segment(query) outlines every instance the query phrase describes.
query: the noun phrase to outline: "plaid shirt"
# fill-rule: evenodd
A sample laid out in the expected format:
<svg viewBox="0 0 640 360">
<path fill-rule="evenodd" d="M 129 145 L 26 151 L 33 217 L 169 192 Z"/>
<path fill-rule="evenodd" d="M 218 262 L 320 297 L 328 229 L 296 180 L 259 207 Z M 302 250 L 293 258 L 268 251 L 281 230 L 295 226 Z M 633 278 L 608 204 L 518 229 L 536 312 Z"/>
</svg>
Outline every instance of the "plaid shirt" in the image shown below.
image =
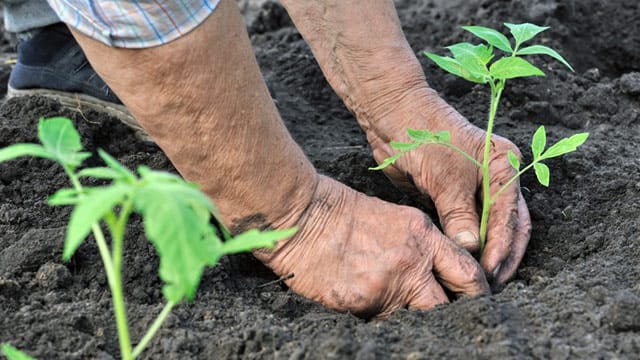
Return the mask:
<svg viewBox="0 0 640 360">
<path fill-rule="evenodd" d="M 113 47 L 134 48 L 146 48 L 166 43 L 175 39 L 192 30 L 206 19 L 215 9 L 220 0 L 177 0 L 173 1 L 155 0 L 48 0 L 50 5 L 58 15 L 61 20 L 78 31 L 90 37 Z"/>
</svg>

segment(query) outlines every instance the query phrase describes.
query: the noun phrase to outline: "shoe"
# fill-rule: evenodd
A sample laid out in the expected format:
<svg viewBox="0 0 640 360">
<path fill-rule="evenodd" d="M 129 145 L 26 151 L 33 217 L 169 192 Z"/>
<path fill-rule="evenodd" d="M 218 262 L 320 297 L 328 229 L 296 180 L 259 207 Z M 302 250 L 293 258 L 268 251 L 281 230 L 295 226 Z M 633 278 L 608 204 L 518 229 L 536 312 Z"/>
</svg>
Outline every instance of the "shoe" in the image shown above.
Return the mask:
<svg viewBox="0 0 640 360">
<path fill-rule="evenodd" d="M 36 34 L 28 40 L 21 40 L 18 45 L 18 57 L 17 62 L 10 75 L 7 93 L 8 98 L 37 95 L 55 99 L 68 109 L 76 111 L 87 109 L 109 114 L 135 130 L 138 137 L 146 141 L 152 141 L 146 133 L 118 98 L 91 67 L 82 50 L 64 23 L 58 23 L 43 28 Z"/>
</svg>

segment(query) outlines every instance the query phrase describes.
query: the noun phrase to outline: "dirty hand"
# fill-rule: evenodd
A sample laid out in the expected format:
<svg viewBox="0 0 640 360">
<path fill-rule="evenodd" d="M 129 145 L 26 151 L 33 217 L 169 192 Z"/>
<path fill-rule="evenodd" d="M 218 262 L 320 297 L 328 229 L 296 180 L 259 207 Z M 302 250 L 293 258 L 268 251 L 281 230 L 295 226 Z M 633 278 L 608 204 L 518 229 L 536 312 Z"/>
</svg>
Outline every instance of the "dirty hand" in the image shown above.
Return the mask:
<svg viewBox="0 0 640 360">
<path fill-rule="evenodd" d="M 433 200 L 446 235 L 471 252 L 479 251 L 479 199 L 482 195 L 482 171 L 474 163 L 450 149 L 436 145 L 426 145 L 402 156 L 395 164 L 385 169 L 385 174 L 398 186 L 405 189 L 416 189 Z M 378 121 L 370 124 L 367 134 L 373 149 L 375 159 L 379 163 L 396 152 L 389 145 L 389 141 L 407 141 L 406 128 L 450 131 L 452 144 L 466 152 L 479 162 L 483 160 L 485 132 L 471 124 L 426 85 L 415 89 L 402 100 L 397 102 L 395 107 Z M 512 277 L 521 261 L 529 239 L 531 227 L 528 209 L 520 191 L 519 183 L 515 181 L 492 205 L 489 217 L 487 240 L 480 262 L 488 277 L 501 285 Z M 517 154 L 521 154 L 511 142 L 498 136 L 493 136 L 490 154 L 491 193 L 495 194 L 516 173 L 507 160 L 507 151 L 511 150 Z"/>
<path fill-rule="evenodd" d="M 387 145 L 392 141 L 407 141 L 406 128 L 450 131 L 452 143 L 481 161 L 484 144 L 484 133 L 470 124 L 430 89 L 421 66 L 405 37 L 392 1 L 382 0 L 364 2 L 352 1 L 300 1 L 282 0 L 283 4 L 312 50 L 328 82 L 355 116 L 367 135 L 378 163 L 395 152 Z M 395 183 L 413 187 L 434 200 L 446 234 L 471 251 L 478 249 L 479 224 L 476 199 L 481 182 L 479 170 L 472 162 L 445 148 L 437 146 L 427 146 L 402 157 L 395 166 L 387 169 L 386 173 Z M 511 278 L 521 260 L 529 239 L 530 223 L 528 212 L 519 190 L 518 183 L 514 182 L 493 206 L 489 219 L 488 239 L 481 263 L 488 276 L 502 283 Z M 495 136 L 491 153 L 492 192 L 514 174 L 507 160 L 507 148 L 519 153 L 512 143 Z"/>
<path fill-rule="evenodd" d="M 348 311 L 363 317 L 384 317 L 400 308 L 428 309 L 438 304 L 447 303 L 448 299 L 441 284 L 456 294 L 479 295 L 490 293 L 488 284 L 481 268 L 468 252 L 443 235 L 432 223 L 428 217 L 417 209 L 388 203 L 359 193 L 331 179 L 320 176 L 311 202 L 297 222 L 299 231 L 294 237 L 278 244 L 272 252 L 256 251 L 255 255 L 281 276 L 296 274 L 286 282 L 295 292 L 339 311 Z"/>
</svg>

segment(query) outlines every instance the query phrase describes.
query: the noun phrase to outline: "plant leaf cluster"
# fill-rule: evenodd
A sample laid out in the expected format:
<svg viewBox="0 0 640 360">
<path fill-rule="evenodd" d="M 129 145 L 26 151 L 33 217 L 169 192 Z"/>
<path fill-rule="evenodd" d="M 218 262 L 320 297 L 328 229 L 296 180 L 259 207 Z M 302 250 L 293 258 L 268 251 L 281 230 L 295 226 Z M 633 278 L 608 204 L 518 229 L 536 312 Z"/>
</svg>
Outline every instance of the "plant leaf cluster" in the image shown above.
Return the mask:
<svg viewBox="0 0 640 360">
<path fill-rule="evenodd" d="M 380 170 L 394 163 L 404 154 L 420 146 L 433 144 L 445 146 L 460 154 L 478 166 L 482 172 L 482 209 L 480 221 L 480 249 L 483 250 L 486 239 L 490 207 L 503 192 L 526 171 L 533 167 L 538 180 L 545 186 L 549 186 L 550 174 L 548 166 L 541 161 L 574 151 L 587 140 L 588 133 L 577 134 L 561 140 L 544 151 L 546 144 L 546 135 L 544 127 L 540 127 L 533 137 L 532 144 L 533 162 L 521 169 L 520 159 L 510 150 L 506 154 L 510 165 L 517 171 L 516 175 L 509 179 L 495 193 L 491 194 L 489 163 L 494 122 L 502 93 L 508 79 L 532 76 L 545 76 L 544 72 L 523 58 L 524 55 L 547 55 L 559 61 L 573 71 L 572 67 L 558 52 L 544 45 L 523 45 L 548 28 L 528 23 L 520 24 L 505 23 L 514 40 L 513 44 L 505 35 L 496 30 L 480 26 L 466 26 L 462 28 L 487 42 L 483 44 L 459 43 L 446 47 L 452 53 L 451 57 L 425 52 L 423 53 L 447 72 L 475 83 L 488 84 L 491 89 L 491 96 L 482 163 L 451 143 L 449 133 L 444 130 L 436 133 L 426 130 L 406 129 L 411 142 L 391 142 L 389 146 L 397 152 L 385 160 L 378 166 L 370 169 Z M 495 49 L 501 50 L 505 55 L 496 59 Z"/>
<path fill-rule="evenodd" d="M 544 45 L 521 46 L 549 28 L 527 23 L 521 24 L 505 23 L 514 38 L 514 44 L 504 35 L 496 30 L 480 26 L 466 26 L 462 28 L 487 42 L 484 44 L 475 45 L 465 42 L 452 45 L 447 47 L 454 57 L 448 57 L 426 52 L 424 54 L 446 71 L 469 81 L 482 84 L 520 77 L 537 76 L 545 76 L 543 71 L 520 56 L 527 55 L 547 55 L 556 59 L 573 71 L 571 65 L 556 51 Z M 493 49 L 498 49 L 508 54 L 492 62 L 496 56 Z"/>
<path fill-rule="evenodd" d="M 54 160 L 62 166 L 73 184 L 73 188 L 61 189 L 48 198 L 51 205 L 74 205 L 66 232 L 63 255 L 63 260 L 69 260 L 92 231 L 101 254 L 114 301 L 114 308 L 123 358 L 132 359 L 139 355 L 168 314 L 172 307 L 184 299 L 193 300 L 205 267 L 215 265 L 221 256 L 258 248 L 272 247 L 278 241 L 293 235 L 297 229 L 269 231 L 250 230 L 233 238 L 222 224 L 219 229 L 211 225 L 211 216 L 216 213 L 214 206 L 195 184 L 190 183 L 173 174 L 152 170 L 145 166 L 140 166 L 135 174 L 104 151 L 98 149 L 98 154 L 107 166 L 87 168 L 76 171 L 91 154 L 82 150 L 80 136 L 69 119 L 59 117 L 48 119 L 40 119 L 38 133 L 41 144 L 16 144 L 0 150 L 0 162 L 24 156 L 31 156 Z M 154 246 L 160 258 L 159 275 L 164 283 L 163 293 L 168 302 L 164 310 L 136 348 L 132 349 L 129 338 L 120 276 L 124 236 L 128 219 L 133 211 L 142 215 L 146 237 Z M 109 185 L 94 187 L 83 187 L 79 179 L 89 177 L 111 181 Z M 1 350 L 12 359 L 30 359 L 6 343 Z M 105 224 L 111 235 L 111 254 L 100 225 Z"/>
<path fill-rule="evenodd" d="M 533 161 L 529 166 L 533 166 L 538 181 L 543 185 L 548 187 L 550 180 L 550 171 L 547 165 L 541 162 L 542 161 L 576 151 L 578 147 L 584 143 L 589 136 L 589 133 L 581 133 L 575 134 L 567 138 L 562 139 L 545 150 L 547 140 L 545 126 L 540 126 L 534 134 L 532 138 L 531 147 L 533 157 Z M 507 154 L 510 165 L 517 171 L 520 172 L 521 168 L 520 160 L 510 149 Z"/>
<path fill-rule="evenodd" d="M 68 261 L 91 231 L 93 225 L 103 220 L 111 229 L 115 224 L 116 208 L 127 202 L 133 203 L 133 209 L 143 216 L 145 234 L 154 246 L 160 258 L 160 277 L 166 283 L 163 292 L 168 300 L 179 302 L 184 298 L 192 300 L 204 268 L 208 265 L 214 265 L 223 254 L 261 247 L 271 247 L 278 240 L 292 235 L 295 230 L 264 232 L 253 231 L 240 237 L 243 246 L 238 246 L 237 239 L 225 244 L 219 237 L 216 230 L 210 223 L 211 214 L 215 211 L 213 204 L 195 185 L 184 181 L 180 177 L 167 173 L 152 170 L 143 166 L 139 167 L 137 176 L 104 151 L 99 149 L 98 153 L 107 167 L 87 168 L 76 173 L 78 177 L 93 177 L 113 181 L 108 186 L 58 190 L 49 200 L 50 205 L 74 205 L 66 234 L 63 258 Z M 42 144 L 16 144 L 0 150 L 0 162 L 23 156 L 34 156 L 58 161 L 66 170 L 73 171 L 92 154 L 82 151 L 80 137 L 70 120 L 65 118 L 53 118 L 39 121 L 38 136 Z"/>
</svg>

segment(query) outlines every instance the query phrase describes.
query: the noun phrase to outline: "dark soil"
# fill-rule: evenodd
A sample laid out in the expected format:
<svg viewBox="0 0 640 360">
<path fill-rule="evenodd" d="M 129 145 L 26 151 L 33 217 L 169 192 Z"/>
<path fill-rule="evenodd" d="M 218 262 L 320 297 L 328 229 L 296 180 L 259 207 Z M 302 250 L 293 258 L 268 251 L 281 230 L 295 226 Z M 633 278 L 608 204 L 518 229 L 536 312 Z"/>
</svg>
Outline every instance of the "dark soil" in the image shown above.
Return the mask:
<svg viewBox="0 0 640 360">
<path fill-rule="evenodd" d="M 223 259 L 217 267 L 207 271 L 195 302 L 177 308 L 143 357 L 156 359 L 283 358 L 431 359 L 436 358 L 589 358 L 640 358 L 640 34 L 640 6 L 637 0 L 397 1 L 404 28 L 415 53 L 471 38 L 459 26 L 473 23 L 496 27 L 502 22 L 530 21 L 553 27 L 540 40 L 560 50 L 577 68 L 574 74 L 542 57 L 533 60 L 548 73 L 547 78 L 510 82 L 499 116 L 496 132 L 513 140 L 529 159 L 528 141 L 539 124 L 545 124 L 552 140 L 579 131 L 591 131 L 589 142 L 576 153 L 550 162 L 552 187 L 543 189 L 530 173 L 521 180 L 534 224 L 531 242 L 517 277 L 501 292 L 489 297 L 460 300 L 427 312 L 399 311 L 385 321 L 366 321 L 325 309 L 277 285 L 255 288 L 275 277 L 247 254 Z M 42 359 L 119 358 L 109 292 L 96 246 L 88 240 L 69 264 L 61 261 L 62 240 L 70 209 L 46 205 L 47 196 L 68 183 L 61 169 L 47 160 L 23 159 L 0 165 L 0 342 L 9 342 Z M 415 204 L 378 173 L 366 171 L 373 163 L 367 143 L 356 122 L 327 85 L 310 52 L 280 6 L 268 3 L 250 27 L 255 51 L 287 126 L 319 170 L 359 190 L 396 203 Z M 127 127 L 99 113 L 76 114 L 40 97 L 7 101 L 0 109 L 0 146 L 35 141 L 37 118 L 64 114 L 75 120 L 87 149 L 104 148 L 131 168 L 144 163 L 158 169 L 173 169 L 157 147 L 138 141 Z M 124 277 L 133 339 L 137 339 L 162 307 L 156 255 L 144 238 L 139 220 L 135 218 L 128 230 Z M 420 57 L 432 85 L 473 122 L 482 127 L 488 96 L 487 91 L 444 74 Z M 4 66 L 0 80 L 6 81 L 8 66 Z"/>
</svg>

